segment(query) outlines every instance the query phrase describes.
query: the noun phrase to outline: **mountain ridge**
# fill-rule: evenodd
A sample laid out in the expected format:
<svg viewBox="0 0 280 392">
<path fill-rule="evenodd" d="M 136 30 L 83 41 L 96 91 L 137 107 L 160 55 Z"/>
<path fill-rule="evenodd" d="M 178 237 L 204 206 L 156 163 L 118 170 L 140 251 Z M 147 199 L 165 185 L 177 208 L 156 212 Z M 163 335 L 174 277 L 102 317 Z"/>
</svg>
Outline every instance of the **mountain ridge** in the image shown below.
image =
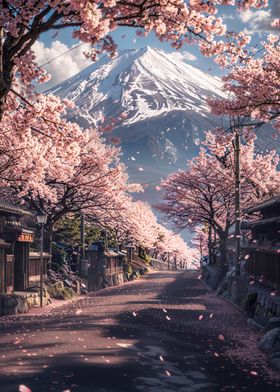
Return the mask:
<svg viewBox="0 0 280 392">
<path fill-rule="evenodd" d="M 153 204 L 159 202 L 159 193 L 155 189 L 160 181 L 153 181 L 165 177 L 170 173 L 186 166 L 186 162 L 197 154 L 200 146 L 200 140 L 204 139 L 205 131 L 212 129 L 220 125 L 220 119 L 211 114 L 206 100 L 211 97 L 221 98 L 225 96 L 222 90 L 222 82 L 218 77 L 214 77 L 184 62 L 173 54 L 149 47 L 139 49 L 130 49 L 120 52 L 116 58 L 112 59 L 105 56 L 79 73 L 49 90 L 48 92 L 73 101 L 76 107 L 68 112 L 68 119 L 77 123 L 84 128 L 94 127 L 100 125 L 114 129 L 103 134 L 108 140 L 119 139 L 122 149 L 122 160 L 128 168 L 128 172 L 132 180 L 143 184 L 149 183 L 144 194 L 137 196 Z M 269 149 L 274 143 L 261 135 L 268 130 L 260 132 L 262 145 Z"/>
</svg>

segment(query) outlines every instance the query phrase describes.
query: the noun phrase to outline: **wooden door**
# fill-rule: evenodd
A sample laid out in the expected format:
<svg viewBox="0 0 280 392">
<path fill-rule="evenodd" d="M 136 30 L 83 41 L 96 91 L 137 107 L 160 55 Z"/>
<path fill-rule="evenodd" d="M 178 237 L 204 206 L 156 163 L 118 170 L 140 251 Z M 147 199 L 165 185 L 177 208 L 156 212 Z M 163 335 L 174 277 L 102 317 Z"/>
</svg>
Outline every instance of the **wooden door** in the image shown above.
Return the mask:
<svg viewBox="0 0 280 392">
<path fill-rule="evenodd" d="M 14 289 L 18 291 L 24 290 L 28 288 L 29 284 L 29 243 L 23 242 L 16 242 L 15 245 L 15 253 L 14 276 Z"/>
</svg>

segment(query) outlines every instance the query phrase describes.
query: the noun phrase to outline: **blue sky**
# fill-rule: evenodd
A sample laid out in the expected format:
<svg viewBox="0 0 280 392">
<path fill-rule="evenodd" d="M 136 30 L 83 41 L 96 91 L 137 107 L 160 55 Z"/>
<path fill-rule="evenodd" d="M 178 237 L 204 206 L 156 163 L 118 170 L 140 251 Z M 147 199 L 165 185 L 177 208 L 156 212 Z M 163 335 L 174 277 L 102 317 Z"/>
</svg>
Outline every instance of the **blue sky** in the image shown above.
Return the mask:
<svg viewBox="0 0 280 392">
<path fill-rule="evenodd" d="M 251 45 L 256 45 L 262 38 L 265 33 L 272 30 L 270 26 L 272 19 L 280 16 L 280 0 L 270 0 L 269 8 L 259 10 L 250 10 L 239 14 L 234 7 L 224 7 L 220 6 L 219 14 L 224 20 L 228 27 L 228 30 L 239 31 L 245 30 L 252 38 Z M 81 46 L 47 65 L 46 68 L 52 76 L 52 80 L 44 88 L 50 87 L 72 76 L 90 64 L 90 62 L 85 60 L 83 53 L 85 46 Z M 49 32 L 43 35 L 40 42 L 36 44 L 34 48 L 40 65 L 60 55 L 79 42 L 73 39 L 71 29 L 66 30 L 61 30 L 55 37 L 53 32 Z M 141 48 L 148 45 L 152 47 L 159 48 L 169 52 L 174 51 L 171 47 L 169 43 L 161 42 L 152 34 L 145 38 L 137 37 L 134 29 L 126 28 L 117 28 L 112 35 L 120 50 L 132 48 Z M 197 67 L 214 75 L 220 75 L 224 72 L 217 67 L 211 58 L 206 58 L 201 55 L 197 46 L 184 46 L 181 51 L 186 61 Z"/>
</svg>

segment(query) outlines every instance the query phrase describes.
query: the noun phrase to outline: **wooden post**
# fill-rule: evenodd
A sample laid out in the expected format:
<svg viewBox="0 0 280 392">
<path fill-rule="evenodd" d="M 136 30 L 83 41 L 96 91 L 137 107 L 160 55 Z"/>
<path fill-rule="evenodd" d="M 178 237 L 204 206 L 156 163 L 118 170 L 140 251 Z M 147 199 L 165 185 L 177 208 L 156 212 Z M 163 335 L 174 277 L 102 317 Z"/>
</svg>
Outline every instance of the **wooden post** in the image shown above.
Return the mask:
<svg viewBox="0 0 280 392">
<path fill-rule="evenodd" d="M 208 236 L 208 245 L 209 261 L 209 265 L 213 264 L 212 261 L 213 261 L 212 258 L 212 229 L 211 225 L 209 225 Z"/>
<path fill-rule="evenodd" d="M 170 270 L 170 255 L 168 251 L 167 256 L 168 254 L 168 260 L 167 258 L 168 264 L 168 270 Z"/>
<path fill-rule="evenodd" d="M 41 224 L 41 238 L 40 255 L 40 307 L 43 307 L 43 262 L 44 264 L 43 255 L 43 247 L 44 241 L 43 243 L 44 237 L 43 239 L 44 233 L 44 226 L 45 225 Z"/>
<path fill-rule="evenodd" d="M 84 214 L 85 213 L 81 212 L 80 221 L 80 241 L 82 249 L 82 262 L 85 258 L 85 223 Z"/>
</svg>

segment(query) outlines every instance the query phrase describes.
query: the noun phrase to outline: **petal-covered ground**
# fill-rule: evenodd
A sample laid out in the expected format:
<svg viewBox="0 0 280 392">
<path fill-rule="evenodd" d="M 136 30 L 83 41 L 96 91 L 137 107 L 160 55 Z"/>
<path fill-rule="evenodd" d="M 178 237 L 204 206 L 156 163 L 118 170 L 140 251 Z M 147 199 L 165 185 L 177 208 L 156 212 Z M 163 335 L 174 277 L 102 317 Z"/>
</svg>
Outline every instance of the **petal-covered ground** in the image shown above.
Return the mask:
<svg viewBox="0 0 280 392">
<path fill-rule="evenodd" d="M 149 274 L 140 280 L 119 287 L 105 289 L 68 302 L 60 306 L 55 304 L 42 310 L 34 309 L 31 313 L 24 315 L 4 317 L 0 319 L 0 357 L 1 363 L 0 392 L 20 391 L 25 392 L 69 391 L 74 392 L 104 392 L 145 391 L 149 392 L 238 391 L 270 392 L 280 389 L 280 375 L 269 368 L 266 361 L 266 356 L 257 348 L 258 333 L 247 328 L 246 319 L 242 313 L 207 289 L 199 279 L 199 274 L 195 272 L 158 272 Z"/>
</svg>

